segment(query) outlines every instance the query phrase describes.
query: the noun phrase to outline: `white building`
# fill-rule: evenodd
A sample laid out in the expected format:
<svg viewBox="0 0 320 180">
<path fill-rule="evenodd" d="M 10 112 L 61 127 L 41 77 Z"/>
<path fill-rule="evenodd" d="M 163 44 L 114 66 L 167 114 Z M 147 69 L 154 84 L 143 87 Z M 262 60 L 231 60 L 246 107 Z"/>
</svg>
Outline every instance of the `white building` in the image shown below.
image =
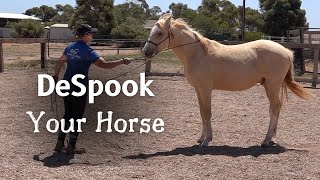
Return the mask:
<svg viewBox="0 0 320 180">
<path fill-rule="evenodd" d="M 68 27 L 68 24 L 55 24 L 51 26 L 48 32 L 48 39 L 53 40 L 68 40 L 73 38 L 74 37 L 74 33 L 71 28 Z"/>
<path fill-rule="evenodd" d="M 8 38 L 12 35 L 10 34 L 14 31 L 10 28 L 6 28 L 5 26 L 6 26 L 8 22 L 16 22 L 20 20 L 30 19 L 34 20 L 41 21 L 41 19 L 35 17 L 22 14 L 6 13 L 0 13 L 0 38 Z"/>
</svg>

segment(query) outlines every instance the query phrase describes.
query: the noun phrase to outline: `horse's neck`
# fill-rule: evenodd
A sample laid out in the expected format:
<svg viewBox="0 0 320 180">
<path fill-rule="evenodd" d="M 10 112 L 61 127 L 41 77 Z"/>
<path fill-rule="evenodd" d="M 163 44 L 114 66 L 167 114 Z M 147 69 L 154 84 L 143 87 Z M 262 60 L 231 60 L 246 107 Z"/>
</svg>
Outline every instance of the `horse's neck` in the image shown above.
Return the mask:
<svg viewBox="0 0 320 180">
<path fill-rule="evenodd" d="M 181 31 L 176 33 L 178 34 L 174 36 L 174 39 L 172 39 L 171 47 L 172 47 L 174 52 L 182 64 L 187 68 L 200 59 L 196 57 L 203 53 L 204 53 L 198 37 L 192 32 L 186 33 L 185 33 Z M 178 48 L 173 48 L 176 47 Z"/>
</svg>

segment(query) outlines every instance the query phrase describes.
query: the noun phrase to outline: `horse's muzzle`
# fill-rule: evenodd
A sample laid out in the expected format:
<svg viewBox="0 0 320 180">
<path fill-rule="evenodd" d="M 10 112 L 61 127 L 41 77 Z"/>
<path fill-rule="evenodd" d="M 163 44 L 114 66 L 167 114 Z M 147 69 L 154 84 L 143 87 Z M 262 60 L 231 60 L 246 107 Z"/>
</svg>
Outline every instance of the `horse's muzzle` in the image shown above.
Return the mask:
<svg viewBox="0 0 320 180">
<path fill-rule="evenodd" d="M 151 58 L 157 53 L 153 52 L 155 51 L 154 48 L 151 47 L 146 44 L 142 50 L 143 55 L 147 58 Z"/>
</svg>

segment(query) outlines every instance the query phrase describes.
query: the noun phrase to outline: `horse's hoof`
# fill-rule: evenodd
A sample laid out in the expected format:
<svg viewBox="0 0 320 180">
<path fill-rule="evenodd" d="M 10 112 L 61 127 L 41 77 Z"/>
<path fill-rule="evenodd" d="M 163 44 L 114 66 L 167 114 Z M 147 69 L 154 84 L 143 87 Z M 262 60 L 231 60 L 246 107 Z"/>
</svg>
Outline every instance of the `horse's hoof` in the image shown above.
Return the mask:
<svg viewBox="0 0 320 180">
<path fill-rule="evenodd" d="M 204 142 L 203 141 L 199 139 L 198 141 L 197 139 L 197 143 L 201 144 L 200 145 Z"/>
<path fill-rule="evenodd" d="M 270 141 L 269 144 L 262 143 L 261 146 L 263 148 L 269 148 L 274 146 L 278 143 L 273 142 L 275 141 Z"/>
<path fill-rule="evenodd" d="M 271 146 L 268 144 L 261 144 L 261 147 L 264 148 L 269 148 Z"/>
<path fill-rule="evenodd" d="M 202 147 L 209 147 L 208 143 L 204 142 L 199 145 Z"/>
<path fill-rule="evenodd" d="M 269 144 L 270 146 L 274 146 L 278 144 L 277 143 L 273 141 L 270 141 Z"/>
</svg>

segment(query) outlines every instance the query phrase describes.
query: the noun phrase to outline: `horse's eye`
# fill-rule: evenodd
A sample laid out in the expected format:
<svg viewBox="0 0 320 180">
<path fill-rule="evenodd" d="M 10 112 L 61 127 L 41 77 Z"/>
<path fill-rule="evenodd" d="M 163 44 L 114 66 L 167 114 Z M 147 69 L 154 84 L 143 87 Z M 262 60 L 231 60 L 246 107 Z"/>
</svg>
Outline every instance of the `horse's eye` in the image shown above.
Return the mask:
<svg viewBox="0 0 320 180">
<path fill-rule="evenodd" d="M 158 36 L 162 36 L 162 33 L 160 32 L 159 31 Z"/>
</svg>

